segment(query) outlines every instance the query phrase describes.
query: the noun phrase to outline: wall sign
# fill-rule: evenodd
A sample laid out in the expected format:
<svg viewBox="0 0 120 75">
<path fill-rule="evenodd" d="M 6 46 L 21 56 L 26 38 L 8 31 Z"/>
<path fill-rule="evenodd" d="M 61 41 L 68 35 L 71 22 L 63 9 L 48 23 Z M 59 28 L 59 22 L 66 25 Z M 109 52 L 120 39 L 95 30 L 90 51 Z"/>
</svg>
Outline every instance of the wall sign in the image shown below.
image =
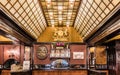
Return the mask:
<svg viewBox="0 0 120 75">
<path fill-rule="evenodd" d="M 73 59 L 84 59 L 84 52 L 73 52 Z"/>
</svg>

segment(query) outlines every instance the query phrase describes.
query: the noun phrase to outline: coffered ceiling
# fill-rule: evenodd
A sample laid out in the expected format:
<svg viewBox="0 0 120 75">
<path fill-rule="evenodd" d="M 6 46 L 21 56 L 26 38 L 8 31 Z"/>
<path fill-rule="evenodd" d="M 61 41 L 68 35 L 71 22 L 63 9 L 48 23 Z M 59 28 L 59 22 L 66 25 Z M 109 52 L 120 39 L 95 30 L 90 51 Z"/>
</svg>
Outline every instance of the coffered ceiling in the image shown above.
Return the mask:
<svg viewBox="0 0 120 75">
<path fill-rule="evenodd" d="M 0 4 L 1 10 L 2 10 L 12 19 L 22 28 L 28 33 L 35 38 L 39 38 L 38 37 L 45 29 L 47 25 L 45 19 L 45 17 L 44 16 L 38 0 L 0 0 Z"/>
<path fill-rule="evenodd" d="M 83 39 L 87 39 L 91 34 L 95 34 L 93 33 L 98 30 L 111 16 L 115 13 L 117 9 L 120 9 L 120 0 L 82 0 L 82 2 L 78 11 L 78 12 L 74 25 L 74 27 L 79 33 L 82 37 Z"/>
<path fill-rule="evenodd" d="M 77 11 L 79 7 L 81 0 L 39 0 L 41 5 L 43 9 L 43 11 L 47 20 L 48 26 L 53 26 L 58 27 L 61 26 L 59 27 L 73 26 L 74 21 L 76 17 Z"/>
<path fill-rule="evenodd" d="M 46 28 L 47 27 L 70 27 L 74 27 L 84 40 L 85 39 L 86 39 L 90 36 L 102 26 L 119 8 L 120 10 L 120 0 L 0 0 L 0 10 L 4 11 L 14 22 L 30 35 L 36 39 L 40 38 L 39 37 Z"/>
</svg>

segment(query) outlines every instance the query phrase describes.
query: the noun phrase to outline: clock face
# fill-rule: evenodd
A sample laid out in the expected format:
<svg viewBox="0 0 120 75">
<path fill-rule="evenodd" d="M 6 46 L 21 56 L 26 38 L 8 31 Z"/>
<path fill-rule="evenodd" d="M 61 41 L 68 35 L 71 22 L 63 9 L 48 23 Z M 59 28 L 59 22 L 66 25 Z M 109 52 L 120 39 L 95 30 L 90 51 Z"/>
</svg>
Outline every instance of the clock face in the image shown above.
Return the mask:
<svg viewBox="0 0 120 75">
<path fill-rule="evenodd" d="M 46 59 L 48 54 L 48 51 L 46 46 L 39 46 L 36 52 L 37 57 L 42 60 L 42 59 Z"/>
</svg>

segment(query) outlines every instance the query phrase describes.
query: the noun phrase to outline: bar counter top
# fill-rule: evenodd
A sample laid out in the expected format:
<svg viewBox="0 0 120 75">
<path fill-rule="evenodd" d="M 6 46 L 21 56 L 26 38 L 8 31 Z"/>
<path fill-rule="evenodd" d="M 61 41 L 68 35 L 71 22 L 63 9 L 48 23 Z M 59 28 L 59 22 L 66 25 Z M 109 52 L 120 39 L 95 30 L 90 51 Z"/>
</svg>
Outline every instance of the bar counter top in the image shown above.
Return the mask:
<svg viewBox="0 0 120 75">
<path fill-rule="evenodd" d="M 35 70 L 49 70 L 47 71 L 53 70 L 51 71 L 56 70 L 88 70 L 85 68 L 40 68 L 36 69 L 32 69 Z"/>
</svg>

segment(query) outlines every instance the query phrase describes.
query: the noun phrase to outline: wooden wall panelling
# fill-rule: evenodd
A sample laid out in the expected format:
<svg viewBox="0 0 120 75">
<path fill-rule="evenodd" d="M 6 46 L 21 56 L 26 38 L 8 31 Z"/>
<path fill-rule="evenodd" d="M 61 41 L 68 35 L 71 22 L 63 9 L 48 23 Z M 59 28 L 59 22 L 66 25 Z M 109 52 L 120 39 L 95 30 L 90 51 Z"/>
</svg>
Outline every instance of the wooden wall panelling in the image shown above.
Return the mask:
<svg viewBox="0 0 120 75">
<path fill-rule="evenodd" d="M 20 45 L 20 64 L 23 64 L 24 56 L 24 45 Z"/>
<path fill-rule="evenodd" d="M 4 62 L 12 57 L 9 56 L 13 54 L 14 55 L 13 58 L 20 62 L 20 45 L 4 45 Z"/>
<path fill-rule="evenodd" d="M 32 70 L 32 75 L 48 75 L 49 74 L 48 71 L 44 72 L 46 71 L 38 70 L 34 70 L 33 72 Z"/>
<path fill-rule="evenodd" d="M 63 75 L 70 75 L 72 73 L 68 70 L 64 71 L 61 71 L 60 74 Z"/>
<path fill-rule="evenodd" d="M 19 63 L 20 61 L 21 66 L 23 64 L 24 54 L 24 45 L 20 45 L 8 44 L 1 44 L 0 47 L 0 64 L 4 64 L 5 61 L 11 58 L 8 56 L 12 53 L 9 51 L 14 50 L 12 51 L 15 56 L 14 55 L 14 59 L 16 59 Z"/>
<path fill-rule="evenodd" d="M 87 73 L 87 70 L 34 70 L 33 72 L 32 70 L 32 75 L 87 75 L 88 71 Z"/>
<path fill-rule="evenodd" d="M 2 71 L 1 75 L 11 75 L 10 72 L 10 70 L 2 70 Z"/>
<path fill-rule="evenodd" d="M 73 44 L 71 44 L 70 47 L 71 53 L 70 64 L 86 64 L 86 45 Z M 84 59 L 73 59 L 73 52 L 84 52 Z"/>
<path fill-rule="evenodd" d="M 87 70 L 74 70 L 70 71 L 70 74 L 73 75 L 87 75 Z"/>
<path fill-rule="evenodd" d="M 116 75 L 119 75 L 120 73 L 120 63 L 117 63 L 116 66 Z"/>
<path fill-rule="evenodd" d="M 119 75 L 120 73 L 120 40 L 116 40 L 116 46 L 115 44 L 116 54 L 116 75 Z"/>
<path fill-rule="evenodd" d="M 0 45 L 0 64 L 3 64 L 3 45 Z"/>
<path fill-rule="evenodd" d="M 96 64 L 107 64 L 107 55 L 106 46 L 96 46 L 95 52 L 96 54 L 95 53 L 96 59 Z"/>
<path fill-rule="evenodd" d="M 34 70 L 33 72 L 32 70 L 32 75 L 61 75 L 58 73 L 60 72 L 56 70 L 52 71 L 47 70 L 49 71 L 45 70 Z"/>
<path fill-rule="evenodd" d="M 60 75 L 60 72 L 58 71 L 46 71 L 50 74 L 48 75 Z"/>
</svg>

